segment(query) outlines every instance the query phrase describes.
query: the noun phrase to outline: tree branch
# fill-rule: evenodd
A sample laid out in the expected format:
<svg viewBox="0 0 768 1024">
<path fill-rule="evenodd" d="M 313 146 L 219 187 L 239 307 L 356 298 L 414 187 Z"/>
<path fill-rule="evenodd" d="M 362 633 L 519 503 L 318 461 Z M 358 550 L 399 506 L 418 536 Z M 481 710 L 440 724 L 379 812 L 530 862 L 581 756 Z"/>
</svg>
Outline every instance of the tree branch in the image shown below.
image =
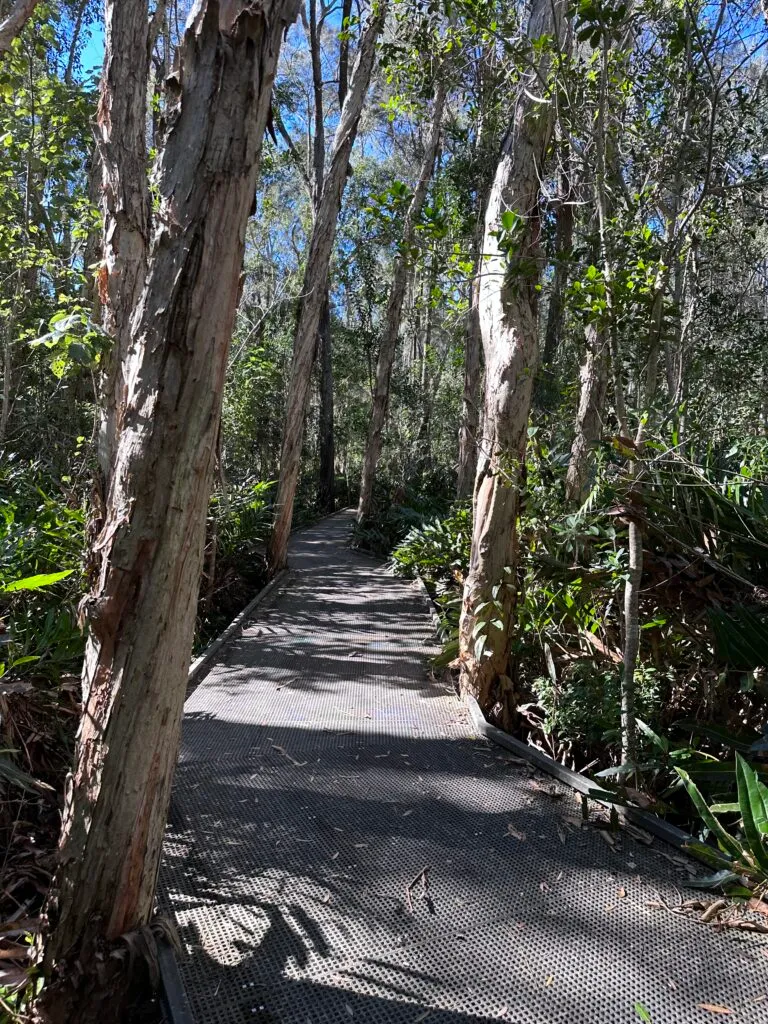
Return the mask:
<svg viewBox="0 0 768 1024">
<path fill-rule="evenodd" d="M 0 25 L 0 54 L 6 52 L 10 47 L 14 39 L 20 34 L 31 17 L 37 5 L 37 0 L 17 0 L 9 15 Z"/>
</svg>

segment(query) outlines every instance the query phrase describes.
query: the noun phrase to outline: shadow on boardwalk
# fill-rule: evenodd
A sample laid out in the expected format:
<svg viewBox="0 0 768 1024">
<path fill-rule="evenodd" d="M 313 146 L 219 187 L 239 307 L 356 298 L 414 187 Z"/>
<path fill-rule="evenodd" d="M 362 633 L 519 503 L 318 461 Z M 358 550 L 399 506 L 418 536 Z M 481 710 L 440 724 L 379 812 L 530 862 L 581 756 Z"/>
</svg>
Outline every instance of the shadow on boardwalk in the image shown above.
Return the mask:
<svg viewBox="0 0 768 1024">
<path fill-rule="evenodd" d="M 440 1024 L 491 1020 L 583 1024 L 619 1024 L 635 1020 L 634 1003 L 645 1005 L 655 1024 L 683 1024 L 714 1019 L 699 1003 L 721 1004 L 734 1011 L 727 1019 L 753 1023 L 768 1021 L 765 973 L 758 943 L 743 936 L 723 935 L 648 903 L 678 904 L 687 869 L 660 843 L 646 846 L 583 824 L 571 793 L 541 787 L 508 755 L 475 740 L 457 698 L 426 678 L 424 667 L 430 623 L 418 593 L 342 547 L 345 521 L 331 519 L 298 549 L 293 578 L 188 701 L 182 763 L 178 771 L 161 885 L 163 905 L 174 913 L 187 949 L 180 967 L 198 1023 L 333 1024 L 349 1021 Z M 429 888 L 407 886 L 428 866 Z"/>
</svg>

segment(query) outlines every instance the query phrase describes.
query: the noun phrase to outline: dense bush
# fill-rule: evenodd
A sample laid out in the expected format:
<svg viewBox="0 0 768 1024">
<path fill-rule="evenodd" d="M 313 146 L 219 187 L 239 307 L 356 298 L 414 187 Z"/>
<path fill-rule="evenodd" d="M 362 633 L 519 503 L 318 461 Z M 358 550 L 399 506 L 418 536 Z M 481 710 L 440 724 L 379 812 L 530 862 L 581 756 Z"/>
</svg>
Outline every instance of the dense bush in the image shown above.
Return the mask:
<svg viewBox="0 0 768 1024">
<path fill-rule="evenodd" d="M 2 668 L 17 675 L 33 673 L 55 679 L 66 669 L 76 669 L 84 646 L 77 622 L 77 605 L 82 589 L 81 561 L 83 552 L 85 514 L 82 498 L 68 481 L 55 482 L 47 476 L 40 464 L 27 464 L 11 460 L 0 471 L 0 614 L 4 623 Z M 57 582 L 45 583 L 46 577 L 62 576 Z"/>
</svg>

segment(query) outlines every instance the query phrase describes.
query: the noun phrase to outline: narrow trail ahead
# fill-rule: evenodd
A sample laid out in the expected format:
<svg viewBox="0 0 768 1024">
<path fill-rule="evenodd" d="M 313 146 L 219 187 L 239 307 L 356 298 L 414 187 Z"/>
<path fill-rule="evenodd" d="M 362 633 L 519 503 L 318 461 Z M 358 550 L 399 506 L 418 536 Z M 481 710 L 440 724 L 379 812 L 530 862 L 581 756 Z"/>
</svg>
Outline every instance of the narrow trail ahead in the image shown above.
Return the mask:
<svg viewBox="0 0 768 1024">
<path fill-rule="evenodd" d="M 346 546 L 352 516 L 344 512 L 293 538 L 290 574 L 189 698 L 160 888 L 162 906 L 174 914 L 186 949 L 179 964 L 196 1024 L 437 1024 L 502 1021 L 530 1024 L 632 1024 L 637 1002 L 647 1008 L 654 1024 L 687 1024 L 701 1021 L 768 1022 L 765 944 L 739 933 L 723 935 L 663 908 L 679 904 L 686 873 L 685 860 L 658 841 L 648 847 L 623 833 L 615 838 L 582 823 L 573 794 L 533 778 L 525 766 L 476 738 L 459 699 L 426 677 L 432 630 L 428 607 L 416 587 L 389 577 L 380 566 Z M 428 866 L 429 886 L 408 885 Z M 701 1003 L 733 1011 L 721 1018 Z"/>
</svg>

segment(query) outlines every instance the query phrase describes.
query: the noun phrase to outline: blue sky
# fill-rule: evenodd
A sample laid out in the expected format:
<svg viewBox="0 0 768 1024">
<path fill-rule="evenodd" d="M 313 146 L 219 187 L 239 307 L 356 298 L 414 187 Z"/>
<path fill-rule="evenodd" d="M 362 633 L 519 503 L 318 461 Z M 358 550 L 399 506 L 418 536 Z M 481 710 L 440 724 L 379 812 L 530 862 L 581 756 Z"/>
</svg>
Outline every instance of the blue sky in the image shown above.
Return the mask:
<svg viewBox="0 0 768 1024">
<path fill-rule="evenodd" d="M 82 50 L 81 59 L 83 74 L 86 75 L 91 71 L 95 69 L 100 69 L 103 61 L 104 44 L 103 25 L 101 18 L 98 18 L 89 30 L 89 37 Z"/>
</svg>

